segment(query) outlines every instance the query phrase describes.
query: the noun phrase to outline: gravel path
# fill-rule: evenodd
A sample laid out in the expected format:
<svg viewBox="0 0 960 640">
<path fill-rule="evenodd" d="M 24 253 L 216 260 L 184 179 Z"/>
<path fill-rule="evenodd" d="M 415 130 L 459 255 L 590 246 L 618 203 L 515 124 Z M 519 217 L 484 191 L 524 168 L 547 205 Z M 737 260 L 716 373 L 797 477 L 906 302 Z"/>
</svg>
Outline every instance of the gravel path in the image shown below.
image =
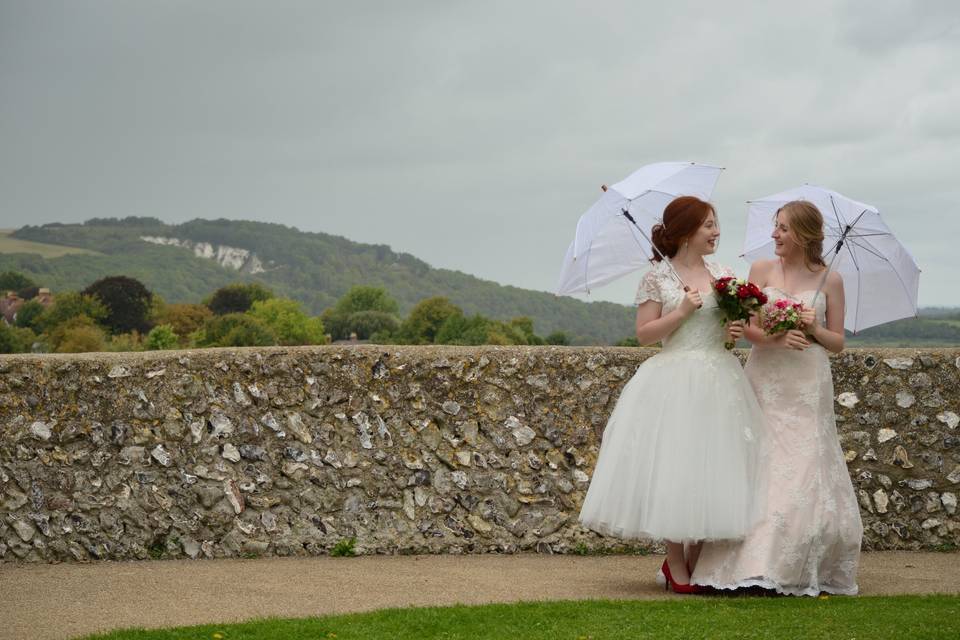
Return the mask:
<svg viewBox="0 0 960 640">
<path fill-rule="evenodd" d="M 0 638 L 33 639 L 58 639 L 126 627 L 161 627 L 237 621 L 264 616 L 295 617 L 362 611 L 390 607 L 568 599 L 628 599 L 677 598 L 657 588 L 653 578 L 663 556 L 636 557 L 632 556 L 582 557 L 526 555 L 504 556 L 376 556 L 353 558 L 276 558 L 249 560 L 165 561 L 44 565 L 0 565 Z M 859 582 L 862 595 L 945 593 L 960 594 L 960 554 L 876 552 L 863 554 Z"/>
</svg>

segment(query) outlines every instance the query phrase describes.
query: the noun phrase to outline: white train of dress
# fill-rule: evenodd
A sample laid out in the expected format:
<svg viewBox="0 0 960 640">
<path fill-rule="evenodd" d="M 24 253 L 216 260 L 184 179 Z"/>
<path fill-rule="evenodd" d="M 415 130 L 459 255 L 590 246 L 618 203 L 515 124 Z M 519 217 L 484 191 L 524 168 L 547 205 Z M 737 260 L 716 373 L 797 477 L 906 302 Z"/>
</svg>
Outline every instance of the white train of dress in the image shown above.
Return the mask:
<svg viewBox="0 0 960 640">
<path fill-rule="evenodd" d="M 834 408 L 834 392 L 828 352 L 816 343 L 804 351 L 754 347 L 745 368 L 767 420 L 767 437 L 763 446 L 764 467 L 768 473 L 765 517 L 742 542 L 705 544 L 692 577 L 692 583 L 726 589 L 756 585 L 790 595 L 816 595 L 822 592 L 851 595 L 858 593 L 856 580 L 863 529 L 857 500 L 837 436 Z M 819 323 L 824 321 L 826 302 L 820 295 L 815 306 Z M 772 299 L 792 297 L 787 293 L 769 286 L 765 290 Z M 810 305 L 815 292 L 807 290 L 794 299 Z"/>
<path fill-rule="evenodd" d="M 763 431 L 763 415 L 738 359 L 724 348 L 725 334 L 723 318 L 713 291 L 703 293 L 704 304 L 667 337 L 660 352 L 642 363 L 624 387 L 605 428 L 594 472 L 579 518 L 583 525 L 605 535 L 628 539 L 664 539 L 674 541 L 741 539 L 762 513 L 758 450 Z M 655 264 L 642 280 L 636 299 L 638 304 L 651 299 L 662 303 L 663 315 L 673 311 L 683 299 L 683 290 L 664 262 Z M 733 274 L 730 270 L 705 261 L 714 278 Z"/>
</svg>

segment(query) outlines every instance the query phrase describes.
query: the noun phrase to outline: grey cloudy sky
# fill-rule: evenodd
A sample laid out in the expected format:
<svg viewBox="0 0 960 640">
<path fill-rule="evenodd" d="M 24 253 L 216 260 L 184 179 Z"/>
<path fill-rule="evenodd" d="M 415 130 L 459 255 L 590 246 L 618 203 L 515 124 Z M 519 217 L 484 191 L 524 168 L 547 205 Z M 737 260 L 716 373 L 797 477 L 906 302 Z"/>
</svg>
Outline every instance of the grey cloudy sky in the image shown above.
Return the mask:
<svg viewBox="0 0 960 640">
<path fill-rule="evenodd" d="M 551 291 L 577 219 L 598 195 L 599 184 L 619 180 L 640 165 L 661 160 L 690 160 L 727 166 L 715 194 L 724 234 L 718 258 L 745 274 L 747 267 L 739 258 L 747 200 L 811 181 L 875 205 L 921 264 L 920 304 L 960 306 L 957 248 L 960 230 L 960 4 L 951 0 L 756 2 L 462 2 L 112 1 L 0 0 L 0 227 L 140 214 L 175 223 L 198 217 L 266 220 L 392 246 L 432 264 L 523 287 Z M 595 298 L 630 303 L 636 278 L 596 291 Z"/>
</svg>

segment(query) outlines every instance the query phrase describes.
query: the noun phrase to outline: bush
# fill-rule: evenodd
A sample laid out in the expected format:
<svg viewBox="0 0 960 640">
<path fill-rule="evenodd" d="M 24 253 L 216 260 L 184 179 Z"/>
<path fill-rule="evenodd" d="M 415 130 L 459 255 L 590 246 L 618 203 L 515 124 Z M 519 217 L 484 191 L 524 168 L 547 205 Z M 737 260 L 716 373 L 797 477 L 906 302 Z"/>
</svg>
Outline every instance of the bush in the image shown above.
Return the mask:
<svg viewBox="0 0 960 640">
<path fill-rule="evenodd" d="M 210 308 L 201 304 L 169 304 L 164 306 L 155 314 L 155 320 L 158 325 L 168 325 L 179 336 L 180 346 L 186 346 L 189 341 L 189 336 L 194 333 L 209 319 L 214 315 Z"/>
<path fill-rule="evenodd" d="M 150 329 L 149 317 L 151 310 L 152 294 L 142 283 L 135 279 L 125 276 L 110 276 L 96 281 L 84 290 L 82 294 L 98 298 L 108 310 L 102 321 L 113 333 L 126 333 L 132 331 L 144 332 Z"/>
<path fill-rule="evenodd" d="M 336 339 L 348 339 L 351 333 L 356 333 L 359 339 L 366 339 L 377 333 L 393 333 L 399 326 L 399 321 L 396 316 L 399 307 L 397 303 L 383 288 L 366 286 L 354 286 L 339 300 L 334 307 L 325 311 L 321 316 L 325 329 Z"/>
<path fill-rule="evenodd" d="M 379 311 L 362 311 L 351 314 L 347 319 L 346 326 L 346 334 L 348 338 L 351 333 L 356 333 L 358 339 L 365 340 L 371 338 L 374 334 L 395 332 L 399 328 L 399 323 L 396 317 L 391 314 Z"/>
<path fill-rule="evenodd" d="M 29 352 L 33 344 L 37 337 L 30 329 L 12 326 L 7 325 L 4 321 L 0 320 L 0 353 L 20 353 Z"/>
<path fill-rule="evenodd" d="M 267 300 L 255 302 L 248 314 L 262 322 L 276 334 L 278 340 L 281 345 L 302 345 L 325 344 L 326 340 L 323 323 L 320 318 L 307 316 L 302 310 L 299 302 L 283 298 L 274 298 Z"/>
<path fill-rule="evenodd" d="M 400 326 L 395 337 L 398 342 L 405 344 L 429 344 L 433 343 L 440 328 L 449 317 L 456 315 L 462 315 L 462 310 L 444 297 L 439 296 L 422 300 L 411 310 L 408 316 Z"/>
<path fill-rule="evenodd" d="M 144 342 L 142 334 L 136 331 L 111 336 L 105 346 L 105 351 L 116 352 L 121 352 L 144 351 Z"/>
<path fill-rule="evenodd" d="M 21 305 L 16 314 L 15 323 L 16 326 L 31 329 L 35 331 L 39 330 L 39 324 L 40 318 L 45 311 L 45 307 L 35 300 L 28 300 Z"/>
<path fill-rule="evenodd" d="M 255 283 L 249 284 L 231 284 L 217 290 L 205 303 L 215 315 L 224 315 L 232 313 L 242 313 L 248 311 L 255 302 L 267 300 L 273 297 L 273 293 L 262 285 Z"/>
<path fill-rule="evenodd" d="M 544 339 L 534 333 L 533 320 L 527 317 L 517 317 L 512 319 L 509 324 L 510 332 L 509 338 L 513 341 L 511 344 L 524 344 L 537 345 L 544 344 Z"/>
<path fill-rule="evenodd" d="M 146 339 L 145 346 L 147 350 L 166 350 L 173 349 L 179 346 L 180 338 L 174 330 L 172 326 L 168 324 L 161 324 L 156 326 L 151 330 Z"/>
<path fill-rule="evenodd" d="M 511 345 L 542 344 L 542 339 L 532 333 L 532 321 L 526 318 L 515 318 L 510 323 L 489 319 L 478 314 L 468 319 L 460 313 L 449 317 L 439 329 L 435 340 L 437 344 L 468 345 L 482 345 L 486 344 L 501 345 Z"/>
<path fill-rule="evenodd" d="M 242 313 L 233 313 L 213 317 L 207 321 L 195 335 L 195 346 L 202 347 L 253 346 L 272 346 L 277 344 L 277 338 L 274 332 L 259 320 L 249 315 Z"/>
<path fill-rule="evenodd" d="M 86 316 L 81 315 L 70 319 L 60 324 L 49 333 L 50 346 L 58 353 L 73 353 L 103 351 L 105 346 L 106 334 L 93 320 Z"/>
<path fill-rule="evenodd" d="M 54 304 L 43 312 L 36 321 L 36 325 L 44 332 L 50 332 L 60 325 L 80 316 L 97 323 L 107 316 L 108 310 L 98 298 L 74 292 L 66 292 L 57 296 Z"/>
</svg>

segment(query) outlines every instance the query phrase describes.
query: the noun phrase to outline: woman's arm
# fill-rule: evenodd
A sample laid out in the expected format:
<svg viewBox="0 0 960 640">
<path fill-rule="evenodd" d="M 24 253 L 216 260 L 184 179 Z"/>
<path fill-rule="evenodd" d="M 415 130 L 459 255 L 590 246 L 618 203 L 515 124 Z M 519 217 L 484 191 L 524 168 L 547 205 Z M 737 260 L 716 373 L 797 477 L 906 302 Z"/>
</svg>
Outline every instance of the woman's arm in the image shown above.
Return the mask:
<svg viewBox="0 0 960 640">
<path fill-rule="evenodd" d="M 662 315 L 662 303 L 652 300 L 648 300 L 638 306 L 636 320 L 636 334 L 638 342 L 642 345 L 648 345 L 656 343 L 676 330 L 684 320 L 696 310 L 703 303 L 698 291 L 692 290 L 685 293 L 685 298 L 678 307 L 666 315 Z"/>
<path fill-rule="evenodd" d="M 805 325 L 804 331 L 812 337 L 825 348 L 834 353 L 839 353 L 844 349 L 845 339 L 843 324 L 845 315 L 845 301 L 842 277 L 836 271 L 831 271 L 828 275 L 824 286 L 821 295 L 826 295 L 826 326 L 821 325 L 814 319 Z"/>
<path fill-rule="evenodd" d="M 757 316 L 752 314 L 749 322 L 745 327 L 744 334 L 745 338 L 753 344 L 760 346 L 768 345 L 771 340 L 759 326 Z M 765 269 L 761 268 L 761 261 L 757 261 L 752 264 L 747 278 L 749 282 L 752 282 L 762 289 L 765 285 Z"/>
</svg>

